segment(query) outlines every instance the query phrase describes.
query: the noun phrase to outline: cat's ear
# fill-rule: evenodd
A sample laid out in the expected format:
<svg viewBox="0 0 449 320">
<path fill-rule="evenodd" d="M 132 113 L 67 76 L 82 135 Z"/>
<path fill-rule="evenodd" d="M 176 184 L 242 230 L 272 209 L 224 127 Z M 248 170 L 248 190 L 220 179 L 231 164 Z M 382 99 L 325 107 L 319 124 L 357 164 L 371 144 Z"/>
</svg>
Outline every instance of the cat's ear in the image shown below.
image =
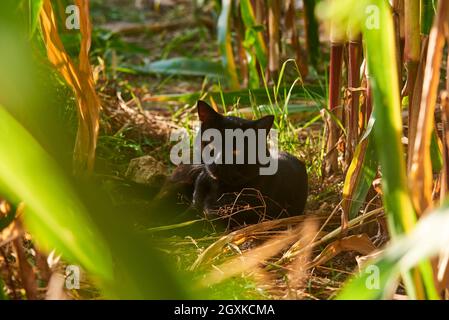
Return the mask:
<svg viewBox="0 0 449 320">
<path fill-rule="evenodd" d="M 268 132 L 272 127 L 274 120 L 274 116 L 272 115 L 267 115 L 269 116 L 262 117 L 262 118 L 255 121 L 257 129 L 264 129 Z"/>
<path fill-rule="evenodd" d="M 221 115 L 215 111 L 212 107 L 205 102 L 201 100 L 200 99 L 197 103 L 197 105 L 198 115 L 201 122 L 205 123 L 209 123 L 217 120 L 220 119 Z"/>
</svg>

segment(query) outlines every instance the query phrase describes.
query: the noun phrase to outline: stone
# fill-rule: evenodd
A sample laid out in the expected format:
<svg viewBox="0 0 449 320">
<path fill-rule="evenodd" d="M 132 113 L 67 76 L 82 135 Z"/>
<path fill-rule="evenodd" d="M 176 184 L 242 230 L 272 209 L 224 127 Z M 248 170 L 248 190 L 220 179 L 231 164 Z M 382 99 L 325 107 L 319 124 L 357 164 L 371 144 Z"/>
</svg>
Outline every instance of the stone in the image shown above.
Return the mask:
<svg viewBox="0 0 449 320">
<path fill-rule="evenodd" d="M 148 155 L 132 159 L 129 164 L 127 170 L 125 174 L 126 178 L 136 183 L 140 184 L 151 185 L 158 182 L 166 176 L 167 169 L 165 165 L 157 160 L 151 156 Z"/>
</svg>

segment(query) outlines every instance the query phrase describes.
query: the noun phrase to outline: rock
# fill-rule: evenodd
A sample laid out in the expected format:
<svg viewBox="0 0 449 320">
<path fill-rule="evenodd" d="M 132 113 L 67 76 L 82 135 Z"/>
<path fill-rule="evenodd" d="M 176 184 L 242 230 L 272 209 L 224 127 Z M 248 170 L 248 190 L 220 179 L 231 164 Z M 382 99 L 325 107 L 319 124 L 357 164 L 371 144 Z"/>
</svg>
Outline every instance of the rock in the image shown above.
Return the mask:
<svg viewBox="0 0 449 320">
<path fill-rule="evenodd" d="M 136 183 L 141 184 L 150 185 L 158 183 L 166 177 L 167 170 L 165 165 L 151 156 L 147 155 L 141 157 L 135 158 L 131 160 L 126 171 L 125 176 Z"/>
</svg>

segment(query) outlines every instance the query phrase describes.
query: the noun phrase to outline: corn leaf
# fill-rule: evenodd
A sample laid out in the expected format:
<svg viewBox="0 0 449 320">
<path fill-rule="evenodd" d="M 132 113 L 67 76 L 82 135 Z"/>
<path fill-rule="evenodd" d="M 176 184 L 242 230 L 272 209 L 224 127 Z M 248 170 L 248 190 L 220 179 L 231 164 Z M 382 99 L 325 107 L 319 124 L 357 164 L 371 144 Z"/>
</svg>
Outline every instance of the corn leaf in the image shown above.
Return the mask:
<svg viewBox="0 0 449 320">
<path fill-rule="evenodd" d="M 85 208 L 68 182 L 56 164 L 37 142 L 4 108 L 0 106 L 0 139 L 8 152 L 3 152 L 0 156 L 0 186 L 2 194 L 15 201 L 23 201 L 25 205 L 23 218 L 28 230 L 34 235 L 40 246 L 48 249 L 54 248 L 70 261 L 80 263 L 92 274 L 108 279 L 112 279 L 112 262 L 103 239 L 99 237 L 94 226 L 89 219 Z"/>
<path fill-rule="evenodd" d="M 217 78 L 222 78 L 224 75 L 224 71 L 221 64 L 203 59 L 179 57 L 179 58 L 166 59 L 148 63 L 142 66 L 126 65 L 117 68 L 118 71 L 136 74 L 160 74 L 175 75 L 198 76 L 205 76 Z"/>
<path fill-rule="evenodd" d="M 33 36 L 37 28 L 39 21 L 39 17 L 43 4 L 43 0 L 28 0 L 29 6 L 29 34 L 30 38 Z"/>
<path fill-rule="evenodd" d="M 151 96 L 144 98 L 148 101 L 167 102 L 172 101 L 193 104 L 200 98 L 204 99 L 210 96 L 216 101 L 222 101 L 222 97 L 225 105 L 231 105 L 238 102 L 243 105 L 250 105 L 254 100 L 259 104 L 266 104 L 271 103 L 266 91 L 271 92 L 275 91 L 273 87 L 266 88 L 268 89 L 263 88 L 248 90 L 244 90 L 226 91 L 222 92 L 218 91 L 206 92 L 208 93 L 198 92 L 179 94 L 167 94 Z M 291 99 L 302 99 L 309 98 L 315 100 L 322 100 L 325 93 L 325 91 L 321 86 L 315 85 L 305 85 L 301 86 L 294 86 L 291 92 Z M 280 87 L 278 91 L 281 92 L 286 92 L 291 88 L 287 87 Z"/>
<path fill-rule="evenodd" d="M 343 189 L 343 201 L 342 206 L 346 216 L 350 219 L 355 218 L 364 203 L 368 192 L 376 175 L 378 164 L 376 151 L 374 137 L 370 129 L 368 129 L 364 137 L 357 146 L 352 160 L 345 178 Z"/>
<path fill-rule="evenodd" d="M 265 70 L 267 65 L 267 48 L 262 34 L 263 29 L 259 28 L 256 28 L 257 24 L 256 20 L 250 0 L 241 0 L 240 3 L 240 8 L 242 19 L 247 30 L 249 34 L 247 39 L 251 38 L 251 43 L 254 47 L 255 51 L 255 55 L 260 64 L 262 69 Z"/>
</svg>

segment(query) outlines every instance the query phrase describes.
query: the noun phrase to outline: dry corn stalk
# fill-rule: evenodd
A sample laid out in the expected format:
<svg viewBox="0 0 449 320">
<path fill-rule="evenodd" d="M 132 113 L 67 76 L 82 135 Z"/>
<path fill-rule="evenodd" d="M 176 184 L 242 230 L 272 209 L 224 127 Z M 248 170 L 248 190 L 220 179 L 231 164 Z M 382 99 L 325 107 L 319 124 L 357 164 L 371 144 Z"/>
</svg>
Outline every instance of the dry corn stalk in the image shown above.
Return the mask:
<svg viewBox="0 0 449 320">
<path fill-rule="evenodd" d="M 91 172 L 94 165 L 96 144 L 99 126 L 100 100 L 97 95 L 91 67 L 89 60 L 89 53 L 91 42 L 91 27 L 89 15 L 89 0 L 75 0 L 76 5 L 79 9 L 79 16 L 81 39 L 81 46 L 79 54 L 79 64 L 76 66 L 67 53 L 59 36 L 57 27 L 56 18 L 50 0 L 44 0 L 42 9 L 40 13 L 40 21 L 43 37 L 47 50 L 47 56 L 50 61 L 61 74 L 67 83 L 73 90 L 76 96 L 78 115 L 78 130 L 75 144 L 74 155 L 74 173 Z"/>
<path fill-rule="evenodd" d="M 449 2 L 445 1 L 439 1 L 438 10 L 429 38 L 428 51 L 423 83 L 423 90 L 420 104 L 416 135 L 415 139 L 409 178 L 409 184 L 413 202 L 418 214 L 421 214 L 431 206 L 432 202 L 432 191 L 433 179 L 430 152 L 430 147 L 431 137 L 434 126 L 434 116 L 440 76 L 440 68 L 443 56 L 443 50 L 445 42 L 445 33 L 448 29 L 449 9 Z"/>
</svg>

